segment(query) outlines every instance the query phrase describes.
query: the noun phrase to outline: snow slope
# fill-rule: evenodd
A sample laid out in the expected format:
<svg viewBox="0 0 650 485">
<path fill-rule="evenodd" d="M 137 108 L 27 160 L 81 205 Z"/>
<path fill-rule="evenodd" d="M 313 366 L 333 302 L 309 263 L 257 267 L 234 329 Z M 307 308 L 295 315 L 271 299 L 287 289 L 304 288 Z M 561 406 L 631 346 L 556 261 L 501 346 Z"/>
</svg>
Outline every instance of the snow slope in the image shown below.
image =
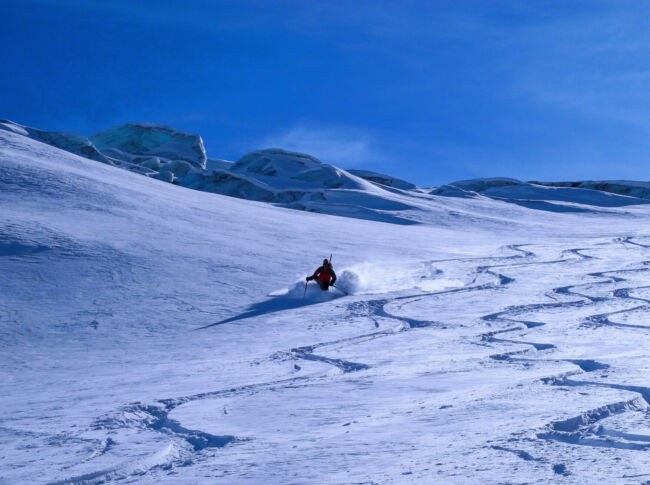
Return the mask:
<svg viewBox="0 0 650 485">
<path fill-rule="evenodd" d="M 644 337 L 648 333 L 650 210 L 646 205 L 587 207 L 581 212 L 540 211 L 481 195 L 468 198 L 386 192 L 409 208 L 393 209 L 393 215 L 419 224 L 394 224 L 314 213 L 188 189 L 74 155 L 12 130 L 0 131 L 0 328 L 3 344 L 0 348 L 0 483 L 80 484 L 109 483 L 645 483 L 650 469 L 648 416 L 650 359 Z M 310 285 L 303 299 L 304 279 L 330 252 L 342 285 L 352 294 L 324 293 Z M 378 186 L 353 176 L 343 181 L 373 193 Z M 348 207 L 356 205 L 356 188 L 339 195 Z"/>
</svg>

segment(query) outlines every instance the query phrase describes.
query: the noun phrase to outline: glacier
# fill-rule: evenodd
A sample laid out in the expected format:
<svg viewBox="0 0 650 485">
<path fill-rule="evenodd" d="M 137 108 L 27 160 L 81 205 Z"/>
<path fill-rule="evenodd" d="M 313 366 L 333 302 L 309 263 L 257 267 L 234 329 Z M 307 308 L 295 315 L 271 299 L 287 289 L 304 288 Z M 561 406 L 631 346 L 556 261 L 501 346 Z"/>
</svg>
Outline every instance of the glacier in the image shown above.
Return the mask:
<svg viewBox="0 0 650 485">
<path fill-rule="evenodd" d="M 644 336 L 650 331 L 650 210 L 644 198 L 585 187 L 560 187 L 520 181 L 482 180 L 423 190 L 386 177 L 343 170 L 307 155 L 276 149 L 258 150 L 236 162 L 201 157 L 195 137 L 131 145 L 53 134 L 4 121 L 0 126 L 0 329 L 3 335 L 0 356 L 0 483 L 87 484 L 114 483 L 465 483 L 469 484 L 536 483 L 644 483 L 650 480 L 650 360 Z M 345 292 L 323 293 L 303 280 L 330 254 Z"/>
<path fill-rule="evenodd" d="M 592 212 L 595 207 L 612 207 L 648 203 L 648 183 L 631 181 L 527 182 L 501 177 L 457 181 L 431 190 L 422 189 L 411 183 L 388 175 L 366 170 L 353 169 L 347 170 L 323 162 L 311 155 L 274 148 L 261 149 L 248 153 L 235 162 L 208 157 L 201 136 L 152 123 L 129 123 L 108 129 L 88 137 L 70 133 L 49 132 L 28 127 L 6 120 L 1 120 L 0 130 L 16 133 L 87 158 L 109 164 L 167 182 L 202 191 L 271 203 L 292 209 L 401 224 L 419 224 L 422 203 L 432 200 L 425 195 L 467 198 L 487 197 L 538 210 L 557 212 Z"/>
</svg>

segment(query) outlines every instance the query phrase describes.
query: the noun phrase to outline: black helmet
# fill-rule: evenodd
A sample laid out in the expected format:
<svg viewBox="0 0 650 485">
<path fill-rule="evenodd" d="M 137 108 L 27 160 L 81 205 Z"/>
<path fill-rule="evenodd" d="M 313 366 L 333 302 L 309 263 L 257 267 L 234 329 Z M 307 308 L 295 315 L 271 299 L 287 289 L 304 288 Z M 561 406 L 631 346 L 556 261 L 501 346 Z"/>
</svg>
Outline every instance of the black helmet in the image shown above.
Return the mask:
<svg viewBox="0 0 650 485">
<path fill-rule="evenodd" d="M 324 259 L 323 261 L 323 265 L 325 265 L 329 264 L 329 263 L 328 259 Z"/>
</svg>

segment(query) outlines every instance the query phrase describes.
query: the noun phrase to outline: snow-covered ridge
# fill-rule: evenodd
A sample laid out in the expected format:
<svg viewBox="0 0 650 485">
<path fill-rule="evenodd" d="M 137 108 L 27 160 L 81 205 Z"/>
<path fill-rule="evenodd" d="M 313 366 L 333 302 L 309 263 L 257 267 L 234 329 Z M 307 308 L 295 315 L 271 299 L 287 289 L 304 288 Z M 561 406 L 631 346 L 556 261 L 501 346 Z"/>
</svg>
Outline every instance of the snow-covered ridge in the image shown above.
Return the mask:
<svg viewBox="0 0 650 485">
<path fill-rule="evenodd" d="M 622 183 L 613 183 L 593 182 L 589 183 L 553 182 L 549 183 L 527 182 L 509 178 L 481 178 L 470 180 L 458 181 L 433 190 L 429 194 L 450 197 L 474 198 L 481 196 L 516 204 L 531 208 L 556 212 L 582 212 L 586 210 L 584 206 L 609 207 L 618 207 L 639 204 L 646 204 L 650 198 L 650 185 L 642 182 Z"/>
<path fill-rule="evenodd" d="M 200 136 L 153 123 L 130 123 L 108 129 L 88 137 L 76 134 L 41 131 L 8 121 L 0 121 L 0 129 L 30 138 L 84 157 L 188 188 L 245 199 L 270 203 L 294 209 L 402 224 L 424 222 L 420 210 L 428 211 L 443 198 L 446 207 L 451 199 L 489 199 L 530 209 L 554 212 L 592 212 L 608 208 L 648 203 L 650 199 L 650 183 L 621 181 L 587 182 L 526 182 L 506 177 L 486 178 L 457 181 L 427 192 L 406 181 L 387 175 L 365 170 L 345 170 L 321 161 L 312 155 L 275 148 L 260 149 L 247 154 L 235 162 L 209 157 Z"/>
<path fill-rule="evenodd" d="M 465 191 L 482 192 L 495 188 L 521 185 L 523 182 L 516 179 L 501 177 L 495 177 L 493 178 L 480 178 L 453 182 L 447 185 L 450 185 L 459 188 Z"/>
<path fill-rule="evenodd" d="M 582 181 L 556 181 L 548 182 L 532 181 L 526 182 L 516 179 L 501 177 L 493 178 L 480 178 L 453 182 L 447 185 L 467 191 L 471 191 L 479 193 L 488 193 L 494 191 L 494 189 L 505 187 L 526 186 L 548 187 L 555 188 L 568 188 L 592 190 L 626 196 L 639 198 L 650 199 L 650 182 L 623 180 L 606 180 L 594 181 L 590 180 Z"/>
<path fill-rule="evenodd" d="M 123 168 L 161 180 L 194 189 L 251 200 L 273 203 L 295 209 L 389 222 L 410 223 L 407 219 L 391 215 L 390 211 L 400 211 L 415 208 L 407 200 L 394 194 L 395 189 L 415 189 L 414 185 L 380 174 L 365 172 L 358 176 L 329 164 L 324 163 L 310 155 L 273 148 L 257 150 L 244 156 L 234 163 L 216 158 L 208 158 L 201 136 L 150 123 L 131 123 L 108 129 L 87 138 L 81 135 L 40 131 L 7 121 L 0 124 L 1 129 L 25 136 L 87 158 Z"/>
<path fill-rule="evenodd" d="M 650 182 L 621 180 L 610 180 L 606 181 L 584 181 L 562 182 L 530 182 L 533 183 L 553 187 L 566 187 L 588 189 L 595 190 L 628 196 L 646 199 L 650 199 Z"/>
</svg>

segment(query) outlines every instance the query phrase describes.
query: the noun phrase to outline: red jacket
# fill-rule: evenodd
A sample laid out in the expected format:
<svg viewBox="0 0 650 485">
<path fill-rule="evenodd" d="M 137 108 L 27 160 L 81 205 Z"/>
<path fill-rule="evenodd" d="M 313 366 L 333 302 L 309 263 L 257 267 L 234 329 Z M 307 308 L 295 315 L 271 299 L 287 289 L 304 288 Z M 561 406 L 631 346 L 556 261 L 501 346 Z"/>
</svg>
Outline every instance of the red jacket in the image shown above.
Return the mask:
<svg viewBox="0 0 650 485">
<path fill-rule="evenodd" d="M 313 279 L 317 278 L 321 280 L 327 282 L 331 282 L 332 286 L 336 280 L 336 275 L 334 271 L 330 265 L 326 268 L 323 266 L 319 267 L 309 279 Z"/>
</svg>

